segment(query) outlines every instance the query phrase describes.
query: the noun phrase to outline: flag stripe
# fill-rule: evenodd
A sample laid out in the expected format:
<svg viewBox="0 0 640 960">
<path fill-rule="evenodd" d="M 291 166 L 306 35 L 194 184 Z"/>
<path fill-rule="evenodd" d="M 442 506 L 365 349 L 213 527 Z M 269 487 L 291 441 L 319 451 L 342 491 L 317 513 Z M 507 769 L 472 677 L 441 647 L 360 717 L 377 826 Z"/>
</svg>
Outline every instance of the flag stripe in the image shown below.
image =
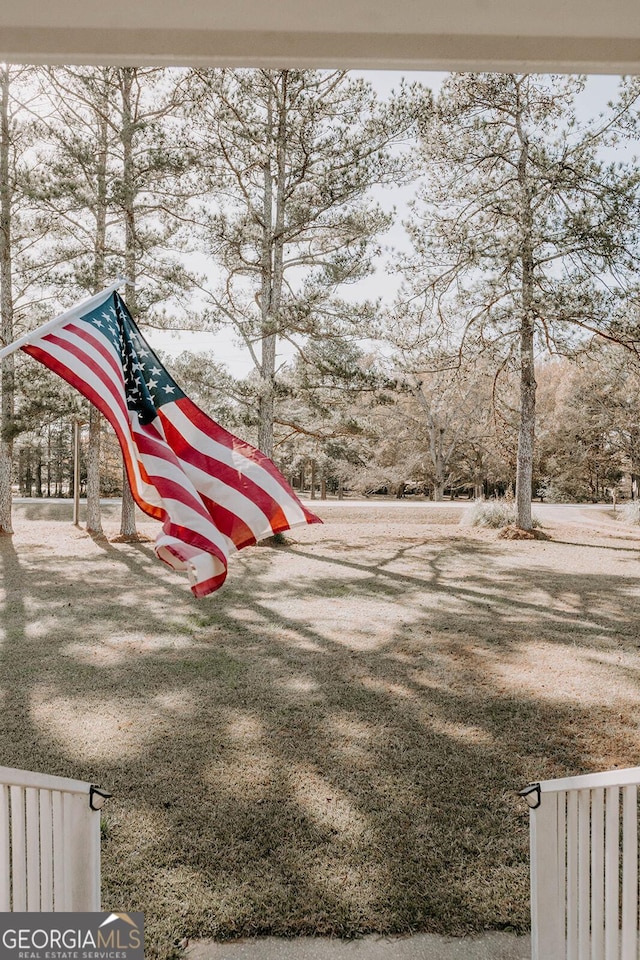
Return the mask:
<svg viewBox="0 0 640 960">
<path fill-rule="evenodd" d="M 124 398 L 115 406 L 93 389 L 87 381 L 91 379 L 106 387 L 113 399 L 117 401 L 113 386 L 89 358 L 83 365 L 82 352 L 75 347 L 72 351 L 62 350 L 60 338 L 51 339 L 51 334 L 47 339 L 51 345 L 51 366 L 74 386 L 82 388 L 85 395 L 101 409 L 116 431 L 126 457 L 127 471 L 134 497 L 141 509 L 158 519 L 166 522 L 168 515 L 165 504 L 166 499 L 181 500 L 190 522 L 182 525 L 181 530 L 192 529 L 194 539 L 202 546 L 205 540 L 198 528 L 203 526 L 190 511 L 200 515 L 210 533 L 209 548 L 223 556 L 229 546 L 210 523 L 207 511 L 198 501 L 197 492 L 185 489 L 180 481 L 184 476 L 173 453 L 165 442 L 164 446 L 135 422 L 130 421 Z M 170 480 L 163 475 L 174 465 L 176 481 L 171 487 L 172 497 L 165 497 L 165 483 L 168 491 Z M 153 477 L 149 475 L 148 468 L 154 463 L 157 467 Z M 37 348 L 31 346 L 29 352 L 37 356 Z M 155 461 L 151 455 L 140 457 L 138 452 L 156 455 Z M 88 374 L 87 380 L 82 380 L 83 368 Z M 177 490 L 182 491 L 178 497 Z"/>
<path fill-rule="evenodd" d="M 245 455 L 242 444 L 237 450 L 210 438 L 200 427 L 195 426 L 192 419 L 186 414 L 191 412 L 192 402 L 181 399 L 172 404 L 169 416 L 179 435 L 189 437 L 190 441 L 189 462 L 193 462 L 208 474 L 214 469 L 222 471 L 226 467 L 231 468 L 232 476 L 241 480 L 243 487 L 251 498 L 257 502 L 269 518 L 272 512 L 276 525 L 285 524 L 280 529 L 307 521 L 301 504 L 293 494 L 283 496 L 280 485 L 276 483 L 270 473 L 260 469 L 260 465 L 249 460 Z M 268 504 L 274 504 L 272 510 L 268 509 Z M 202 427 L 205 420 L 199 418 Z"/>
<path fill-rule="evenodd" d="M 99 306 L 31 342 L 25 351 L 58 374 L 94 404 L 113 426 L 121 446 L 132 493 L 141 510 L 163 523 L 155 544 L 158 557 L 176 570 L 187 570 L 195 596 L 203 596 L 219 588 L 226 578 L 229 555 L 234 551 L 296 524 L 319 522 L 300 502 L 272 462 L 261 452 L 228 432 L 195 406 L 172 379 L 139 332 L 120 297 L 110 293 Z"/>
<path fill-rule="evenodd" d="M 170 520 L 172 506 L 174 511 L 180 508 L 182 501 L 167 498 L 168 518 L 163 524 L 164 532 L 192 546 L 198 547 L 200 551 L 211 554 L 226 563 L 227 556 L 226 551 L 211 541 L 209 537 L 197 528 L 197 523 L 188 523 L 189 517 L 185 515 L 183 524 Z"/>
<path fill-rule="evenodd" d="M 135 422 L 138 418 L 130 418 L 124 397 L 124 379 L 119 396 L 115 385 L 93 361 L 90 355 L 86 356 L 76 344 L 51 335 L 45 339 L 51 344 L 51 356 L 55 364 L 54 369 L 74 386 L 81 388 L 109 419 L 128 455 L 127 460 L 128 472 L 133 492 L 139 494 L 138 503 L 145 512 L 150 504 L 154 510 L 153 515 L 158 516 L 156 508 L 162 506 L 162 495 L 158 495 L 158 485 L 149 475 L 144 459 L 137 454 L 141 451 L 155 454 L 166 470 L 166 462 L 173 462 L 176 477 L 183 479 L 183 474 L 173 453 L 159 434 L 152 435 Z M 104 397 L 95 390 L 101 386 L 108 391 L 109 396 Z M 197 494 L 193 490 L 192 505 L 197 502 Z M 162 479 L 162 471 L 158 471 L 156 477 Z"/>
<path fill-rule="evenodd" d="M 177 544 L 185 535 L 202 550 L 212 554 L 225 565 L 230 546 L 211 523 L 199 524 L 197 518 L 189 517 L 191 523 L 178 525 L 170 521 L 170 513 L 157 485 L 149 475 L 143 459 L 137 456 L 138 442 L 144 447 L 152 438 L 142 432 L 140 427 L 130 421 L 124 397 L 124 378 L 121 397 L 116 394 L 115 385 L 93 361 L 89 356 L 85 357 L 77 345 L 60 337 L 49 335 L 46 339 L 51 353 L 46 353 L 33 344 L 26 350 L 37 359 L 43 358 L 47 365 L 78 389 L 99 408 L 113 426 L 122 448 L 133 495 L 141 509 L 157 519 L 163 521 L 164 532 L 174 534 Z M 106 387 L 109 396 L 104 396 L 88 383 L 89 379 L 97 386 Z M 210 536 L 206 536 L 196 527 L 205 525 Z M 185 494 L 173 498 L 174 508 L 177 501 L 181 503 Z M 188 510 L 188 504 L 183 504 L 181 511 L 184 517 Z M 175 461 L 175 457 L 166 445 L 167 455 Z M 203 508 L 200 518 L 206 520 L 206 512 Z M 163 462 L 168 465 L 168 457 Z"/>
<path fill-rule="evenodd" d="M 114 429 L 120 443 L 133 494 L 142 510 L 156 519 L 163 519 L 164 513 L 160 506 L 160 497 L 153 497 L 153 490 L 143 477 L 130 433 L 131 427 L 124 404 L 110 405 L 108 397 L 89 382 L 94 380 L 91 369 L 87 367 L 85 378 L 78 370 L 77 358 L 72 357 L 73 367 L 66 364 L 51 352 L 46 352 L 32 344 L 23 349 L 36 359 L 43 363 L 77 389 L 102 412 Z M 142 497 L 142 491 L 146 485 L 150 488 L 144 492 L 148 495 Z M 62 357 L 67 355 L 65 350 Z"/>
<path fill-rule="evenodd" d="M 175 459 L 167 446 L 164 459 L 158 444 L 153 444 L 154 439 L 137 424 L 130 422 L 124 401 L 115 407 L 106 398 L 99 394 L 81 377 L 82 369 L 79 353 L 75 350 L 70 354 L 62 350 L 62 357 L 70 359 L 68 367 L 52 353 L 50 366 L 74 386 L 82 386 L 84 394 L 101 409 L 116 431 L 126 458 L 127 471 L 134 496 L 141 509 L 165 523 L 169 516 L 159 484 L 164 485 L 163 468 L 168 471 L 171 458 Z M 149 475 L 148 468 L 155 461 L 150 457 L 146 460 L 138 455 L 139 450 L 150 446 L 158 453 L 156 481 Z M 215 529 L 208 523 L 209 531 L 214 539 L 209 542 L 210 549 L 223 555 L 228 546 L 220 537 Z M 92 364 L 87 362 L 88 379 L 95 379 L 109 388 L 104 378 L 99 377 Z M 185 503 L 185 511 L 191 506 L 198 511 L 197 494 L 191 498 L 191 503 Z M 203 526 L 191 514 L 189 527 Z M 203 534 L 194 530 L 193 536 L 200 542 Z M 190 490 L 180 494 L 185 501 L 189 498 Z M 203 507 L 200 513 L 202 520 L 208 517 Z M 60 350 L 59 343 L 54 342 L 51 349 Z M 176 464 L 175 475 L 180 478 L 181 472 Z M 29 352 L 37 355 L 37 348 L 30 347 Z M 177 485 L 172 487 L 172 493 L 176 491 Z M 181 529 L 186 529 L 185 523 Z"/>
<path fill-rule="evenodd" d="M 95 359 L 93 354 L 87 351 L 84 343 L 78 344 L 73 337 L 62 338 L 56 335 L 50 334 L 46 339 L 50 345 L 50 350 L 53 356 L 58 357 L 61 363 L 78 373 L 79 378 L 85 376 L 87 368 L 99 383 L 108 391 L 111 397 L 120 409 L 127 413 L 127 407 L 124 390 L 124 380 L 114 380 L 110 375 L 108 370 Z"/>
<path fill-rule="evenodd" d="M 200 496 L 207 509 L 215 519 L 216 524 L 221 531 L 234 545 L 237 550 L 255 544 L 259 539 L 239 515 L 217 503 L 200 490 Z"/>
<path fill-rule="evenodd" d="M 182 499 L 186 508 L 192 508 L 206 523 L 209 518 L 204 506 L 198 503 L 197 493 L 184 490 L 178 497 L 177 492 L 180 488 L 179 480 L 184 476 L 177 463 L 177 459 L 165 442 L 164 447 L 135 423 L 130 423 L 124 401 L 118 405 L 116 409 L 90 388 L 88 383 L 80 380 L 82 355 L 76 348 L 69 354 L 60 348 L 60 338 L 54 340 L 48 339 L 56 353 L 60 351 L 63 358 L 69 358 L 70 367 L 51 355 L 56 362 L 56 370 L 74 385 L 82 385 L 89 398 L 98 405 L 103 407 L 103 411 L 116 430 L 124 450 L 129 454 L 127 466 L 132 488 L 137 502 L 142 509 L 161 520 L 167 520 L 168 513 L 162 507 L 163 500 L 169 499 L 166 494 L 170 488 L 174 500 Z M 209 544 L 218 552 L 229 548 L 229 544 L 222 541 L 216 529 L 209 525 L 209 531 L 215 539 Z M 100 371 L 89 361 L 86 366 L 90 374 L 113 393 L 106 379 L 99 375 Z M 178 481 L 169 488 L 169 480 L 165 481 L 163 470 L 167 471 L 172 461 Z M 202 525 L 192 517 L 188 527 L 193 528 L 193 536 L 201 543 L 202 532 L 196 532 Z M 153 476 L 149 475 L 148 468 L 153 462 L 151 453 L 155 454 L 158 462 Z M 137 451 L 149 454 L 146 459 L 138 457 Z M 182 529 L 187 529 L 184 523 Z"/>
<path fill-rule="evenodd" d="M 105 361 L 115 375 L 115 382 L 123 388 L 125 382 L 122 367 L 120 360 L 111 343 L 104 335 L 94 330 L 90 330 L 85 326 L 81 327 L 74 323 L 64 328 L 65 340 L 74 336 L 83 341 L 85 356 L 89 357 L 91 348 L 95 349 Z"/>
<path fill-rule="evenodd" d="M 249 503 L 249 508 L 242 517 L 257 537 L 268 535 L 287 526 L 287 520 L 279 504 L 250 479 L 242 475 L 239 470 L 196 448 L 186 441 L 180 430 L 173 421 L 178 418 L 176 409 L 183 401 L 177 401 L 162 406 L 159 414 L 168 442 L 178 455 L 190 476 L 198 470 L 196 482 L 215 504 L 223 506 L 227 502 L 233 502 L 234 511 L 239 512 Z"/>
<path fill-rule="evenodd" d="M 163 562 L 175 570 L 184 570 L 188 573 L 194 595 L 203 596 L 214 589 L 218 589 L 223 583 L 227 575 L 227 566 L 226 561 L 221 561 L 210 554 L 197 549 L 188 550 L 189 545 L 174 537 L 162 534 L 156 539 L 156 554 Z"/>
<path fill-rule="evenodd" d="M 237 455 L 242 455 L 245 470 L 254 474 L 256 479 L 262 475 L 265 490 L 279 488 L 280 496 L 284 494 L 287 500 L 295 501 L 299 509 L 311 518 L 308 522 L 320 522 L 318 518 L 303 507 L 280 472 L 269 458 L 259 450 L 230 433 L 210 418 L 187 397 L 180 401 L 181 409 L 190 420 L 192 424 L 204 434 Z M 277 499 L 278 494 L 273 492 Z"/>
</svg>

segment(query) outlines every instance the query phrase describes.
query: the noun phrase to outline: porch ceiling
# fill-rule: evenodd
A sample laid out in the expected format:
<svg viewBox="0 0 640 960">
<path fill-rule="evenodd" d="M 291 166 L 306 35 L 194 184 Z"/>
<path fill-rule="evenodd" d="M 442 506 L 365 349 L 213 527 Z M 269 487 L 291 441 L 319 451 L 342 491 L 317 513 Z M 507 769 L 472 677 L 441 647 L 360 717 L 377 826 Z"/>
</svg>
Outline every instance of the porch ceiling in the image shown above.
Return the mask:
<svg viewBox="0 0 640 960">
<path fill-rule="evenodd" d="M 0 58 L 14 62 L 280 66 L 342 66 L 397 69 L 571 71 L 611 73 L 640 73 L 640 3 L 636 0 L 462 0 L 271 0 L 234 0 L 230 4 L 215 0 L 138 0 L 107 0 L 99 3 L 94 0 L 3 0 L 0 9 Z"/>
</svg>

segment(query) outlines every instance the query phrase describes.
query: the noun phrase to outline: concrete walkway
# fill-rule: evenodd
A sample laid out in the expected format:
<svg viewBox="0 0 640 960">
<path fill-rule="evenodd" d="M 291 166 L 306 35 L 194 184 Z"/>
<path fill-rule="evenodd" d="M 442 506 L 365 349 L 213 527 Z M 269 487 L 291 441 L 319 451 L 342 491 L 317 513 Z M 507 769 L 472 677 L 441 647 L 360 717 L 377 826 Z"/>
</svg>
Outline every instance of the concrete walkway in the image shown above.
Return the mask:
<svg viewBox="0 0 640 960">
<path fill-rule="evenodd" d="M 210 941 L 195 942 L 186 949 L 185 960 L 530 960 L 530 940 L 528 936 L 518 937 L 510 933 L 492 932 L 476 937 L 452 938 L 426 934 L 401 937 L 368 936 L 358 940 L 347 941 L 335 939 L 311 938 L 283 939 L 273 937 L 241 940 L 225 943 Z"/>
</svg>

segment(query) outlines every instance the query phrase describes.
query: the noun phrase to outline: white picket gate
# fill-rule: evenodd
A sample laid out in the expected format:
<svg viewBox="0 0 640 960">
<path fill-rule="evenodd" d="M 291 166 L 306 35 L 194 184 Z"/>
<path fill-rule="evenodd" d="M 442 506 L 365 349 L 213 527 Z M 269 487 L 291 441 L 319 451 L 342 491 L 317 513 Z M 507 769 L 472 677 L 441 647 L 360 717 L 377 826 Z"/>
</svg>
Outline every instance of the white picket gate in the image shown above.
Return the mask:
<svg viewBox="0 0 640 960">
<path fill-rule="evenodd" d="M 542 782 L 524 790 L 530 807 L 532 960 L 638 960 L 638 785 L 640 781 L 640 767 Z"/>
<path fill-rule="evenodd" d="M 100 911 L 100 814 L 90 806 L 95 791 L 91 784 L 80 781 L 0 767 L 0 911 Z"/>
</svg>

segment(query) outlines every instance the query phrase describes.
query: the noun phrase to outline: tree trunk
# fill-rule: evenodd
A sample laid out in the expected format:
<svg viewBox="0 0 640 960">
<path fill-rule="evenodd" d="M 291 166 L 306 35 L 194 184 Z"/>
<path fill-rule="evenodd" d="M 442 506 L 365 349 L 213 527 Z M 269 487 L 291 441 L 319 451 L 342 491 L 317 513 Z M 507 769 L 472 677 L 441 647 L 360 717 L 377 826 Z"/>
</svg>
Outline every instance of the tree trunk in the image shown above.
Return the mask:
<svg viewBox="0 0 640 960">
<path fill-rule="evenodd" d="M 25 463 L 26 459 L 25 455 L 27 450 L 23 449 L 19 451 L 18 464 L 18 483 L 21 496 L 26 496 L 26 476 Z"/>
<path fill-rule="evenodd" d="M 429 424 L 430 448 L 434 470 L 435 479 L 434 483 L 433 496 L 433 501 L 442 501 L 444 497 L 448 459 L 445 455 L 444 450 L 444 436 L 445 430 L 437 425 L 435 418 L 430 417 Z"/>
<path fill-rule="evenodd" d="M 79 525 L 80 519 L 80 492 L 81 482 L 80 478 L 81 470 L 81 460 L 80 456 L 81 440 L 81 423 L 79 418 L 74 418 L 72 439 L 73 459 L 73 521 L 74 525 Z"/>
<path fill-rule="evenodd" d="M 50 422 L 47 426 L 47 487 L 46 485 L 47 493 L 47 497 L 51 498 L 51 458 L 52 454 L 51 449 L 51 425 Z"/>
<path fill-rule="evenodd" d="M 270 458 L 273 454 L 273 429 L 276 385 L 275 372 L 278 320 L 281 303 L 284 271 L 284 236 L 286 159 L 287 87 L 288 71 L 269 71 L 267 77 L 271 84 L 267 110 L 267 124 L 263 173 L 263 205 L 261 287 L 260 301 L 261 311 L 261 343 L 258 448 Z"/>
<path fill-rule="evenodd" d="M 31 466 L 31 450 L 29 449 L 26 453 L 26 466 L 24 486 L 24 495 L 30 499 L 32 495 L 33 480 Z"/>
<path fill-rule="evenodd" d="M 535 424 L 536 382 L 534 372 L 534 348 L 533 323 L 524 319 L 521 330 L 520 409 L 520 424 L 518 442 L 516 488 L 517 525 L 524 530 L 530 530 L 532 526 L 532 513 L 531 509 Z"/>
<path fill-rule="evenodd" d="M 263 205 L 261 283 L 260 299 L 261 321 L 260 390 L 258 401 L 258 448 L 270 458 L 273 450 L 273 432 L 275 377 L 276 336 L 271 327 L 271 311 L 273 288 L 272 233 L 273 217 L 273 181 L 271 152 L 273 140 L 273 114 L 272 95 L 268 100 L 265 152 L 263 171 Z"/>
<path fill-rule="evenodd" d="M 14 340 L 13 325 L 12 265 L 11 234 L 11 186 L 9 175 L 10 126 L 9 121 L 10 68 L 3 64 L 0 75 L 1 100 L 0 105 L 0 334 L 3 345 L 7 345 Z M 12 534 L 12 479 L 14 396 L 14 354 L 3 359 L 0 378 L 1 403 L 0 418 L 0 534 Z"/>
<path fill-rule="evenodd" d="M 444 480 L 436 480 L 433 485 L 432 498 L 432 502 L 439 502 L 444 500 L 445 483 Z"/>
<path fill-rule="evenodd" d="M 276 338 L 274 334 L 263 335 L 262 341 L 261 360 L 261 369 L 262 373 L 260 385 L 260 391 L 258 403 L 258 448 L 267 456 L 271 458 L 273 454 L 273 426 L 275 411 L 275 374 Z"/>
<path fill-rule="evenodd" d="M 311 490 L 310 497 L 312 500 L 316 499 L 316 461 L 312 459 L 311 466 Z"/>
<path fill-rule="evenodd" d="M 100 493 L 100 450 L 101 428 L 101 415 L 97 409 L 91 404 L 89 414 L 89 433 L 87 453 L 86 512 L 86 528 L 88 532 L 95 534 L 102 534 L 103 530 L 101 522 Z"/>
<path fill-rule="evenodd" d="M 95 112 L 99 132 L 96 165 L 96 190 L 94 260 L 93 292 L 98 293 L 104 285 L 106 242 L 107 185 L 106 180 L 108 144 L 108 109 L 107 80 L 103 69 L 102 74 L 105 92 L 100 110 Z M 86 518 L 86 529 L 91 533 L 101 535 L 103 531 L 101 519 L 100 490 L 100 460 L 101 416 L 98 410 L 91 404 L 89 416 L 89 433 L 87 453 Z"/>
<path fill-rule="evenodd" d="M 327 500 L 327 490 L 326 479 L 323 474 L 321 479 L 320 496 L 321 500 Z"/>
<path fill-rule="evenodd" d="M 126 472 L 123 466 L 123 488 L 121 515 L 120 536 L 136 538 L 137 534 L 135 515 L 135 502 L 132 495 Z"/>
<path fill-rule="evenodd" d="M 128 283 L 126 288 L 127 294 L 127 304 L 133 318 L 137 320 L 136 284 L 136 257 L 135 194 L 133 146 L 134 128 L 132 110 L 132 87 L 136 68 L 124 67 L 119 70 L 122 101 L 122 120 L 121 139 L 123 146 L 123 209 L 125 224 L 125 270 Z M 123 465 L 123 490 L 120 535 L 134 538 L 137 534 L 135 516 L 135 506 L 124 467 Z"/>
<path fill-rule="evenodd" d="M 440 501 L 444 499 L 444 491 L 449 464 L 455 448 L 457 437 L 454 436 L 447 451 L 445 451 L 444 442 L 445 428 L 440 426 L 438 422 L 438 416 L 434 412 L 422 389 L 422 384 L 418 383 L 414 388 L 413 393 L 425 413 L 427 422 L 429 441 L 429 450 L 434 472 L 434 484 L 432 492 L 432 501 Z"/>
<path fill-rule="evenodd" d="M 640 492 L 639 486 L 640 476 L 640 461 L 638 457 L 638 450 L 639 446 L 638 442 L 640 434 L 637 430 L 632 430 L 630 436 L 629 453 L 630 463 L 631 499 L 636 501 Z"/>
<path fill-rule="evenodd" d="M 534 318 L 533 299 L 534 283 L 532 241 L 533 229 L 533 216 L 528 167 L 528 156 L 529 146 L 527 136 L 522 126 L 520 114 L 515 119 L 521 146 L 518 168 L 518 176 L 520 191 L 521 223 L 521 237 L 520 256 L 522 267 L 521 296 L 522 304 L 522 316 L 520 330 L 520 420 L 517 457 L 516 494 L 517 526 L 524 530 L 532 529 L 532 512 L 531 508 L 536 406 L 536 385 L 534 363 Z"/>
<path fill-rule="evenodd" d="M 342 479 L 339 479 L 338 484 L 338 500 L 342 500 L 344 496 L 343 486 L 343 482 Z"/>
</svg>

